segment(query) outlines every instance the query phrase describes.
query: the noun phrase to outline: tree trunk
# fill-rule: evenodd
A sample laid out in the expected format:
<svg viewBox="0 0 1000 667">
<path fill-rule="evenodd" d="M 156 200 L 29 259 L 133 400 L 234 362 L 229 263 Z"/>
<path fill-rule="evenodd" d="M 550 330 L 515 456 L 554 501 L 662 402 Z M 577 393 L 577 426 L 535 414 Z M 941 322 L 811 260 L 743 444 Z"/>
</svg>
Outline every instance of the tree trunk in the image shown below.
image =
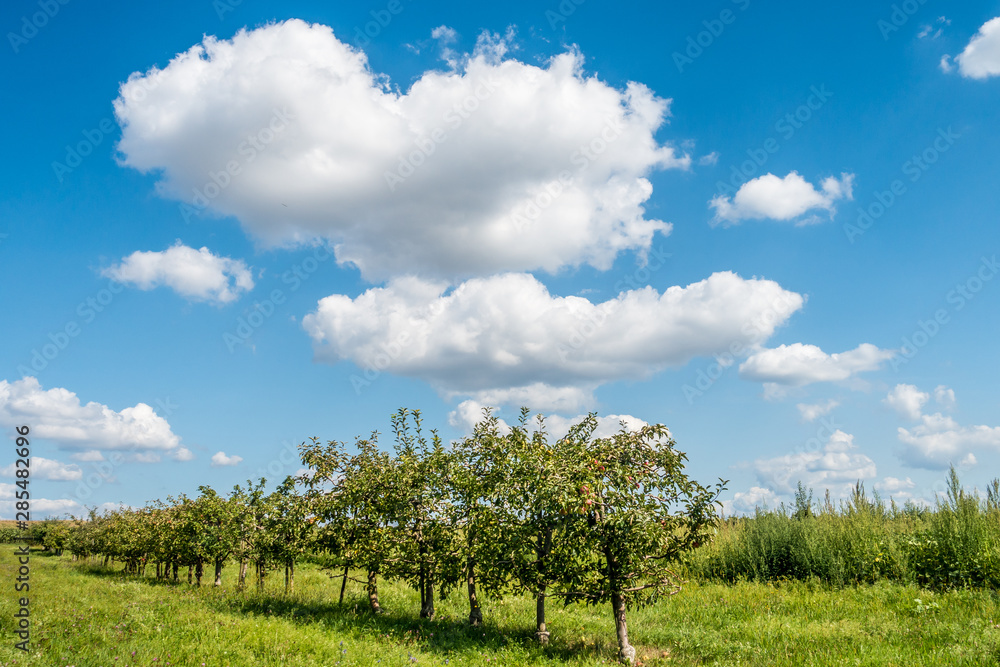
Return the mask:
<svg viewBox="0 0 1000 667">
<path fill-rule="evenodd" d="M 199 558 L 196 562 L 195 570 L 196 586 L 200 587 L 203 574 L 203 560 Z"/>
<path fill-rule="evenodd" d="M 238 582 L 238 590 L 242 592 L 245 588 L 245 583 L 247 566 L 247 562 L 244 558 L 240 563 Z"/>
<path fill-rule="evenodd" d="M 378 595 L 377 578 L 378 574 L 376 570 L 369 569 L 368 572 L 368 576 L 367 591 L 370 607 L 373 613 L 377 614 L 381 614 L 382 610 L 379 603 Z"/>
<path fill-rule="evenodd" d="M 265 585 L 265 580 L 266 570 L 265 566 L 263 562 L 257 562 L 258 586 L 258 590 L 263 592 Z"/>
<path fill-rule="evenodd" d="M 547 585 L 544 583 L 547 577 L 547 557 L 551 551 L 552 539 L 552 527 L 547 527 L 538 534 L 536 545 L 536 565 L 539 576 L 540 586 L 536 596 L 536 638 L 540 644 L 548 644 L 550 634 L 545 623 L 545 602 Z"/>
<path fill-rule="evenodd" d="M 294 583 L 294 559 L 287 559 L 285 566 L 285 594 L 288 595 L 293 591 Z"/>
<path fill-rule="evenodd" d="M 483 621 L 483 615 L 478 600 L 476 588 L 475 563 L 475 559 L 470 556 L 467 560 L 467 584 L 470 609 L 469 618 L 470 626 L 477 627 L 481 625 Z"/>
<path fill-rule="evenodd" d="M 545 609 L 546 587 L 542 586 L 536 597 L 536 638 L 540 644 L 545 645 L 549 643 L 549 638 L 550 634 L 547 630 L 545 619 Z"/>
<path fill-rule="evenodd" d="M 214 586 L 221 587 L 222 582 L 223 559 L 215 559 L 215 575 Z"/>
<path fill-rule="evenodd" d="M 616 632 L 619 649 L 618 657 L 620 661 L 629 664 L 634 664 L 636 660 L 636 650 L 629 642 L 626 618 L 626 608 L 625 599 L 620 589 L 622 585 L 620 565 L 614 556 L 609 541 L 613 538 L 606 533 L 604 537 L 605 541 L 604 552 L 608 578 L 608 584 L 611 591 L 611 604 L 616 627 Z M 601 512 L 597 517 L 600 522 L 600 516 Z M 603 510 L 603 501 L 601 505 Z"/>
<path fill-rule="evenodd" d="M 612 607 L 616 628 L 617 639 L 619 648 L 619 659 L 623 662 L 630 664 L 635 662 L 636 654 L 636 650 L 629 642 L 627 625 L 626 620 L 626 608 L 624 596 L 620 593 L 612 592 Z"/>
<path fill-rule="evenodd" d="M 176 561 L 174 561 L 172 566 L 173 574 L 173 581 L 176 582 L 178 581 L 178 577 L 179 563 Z"/>
<path fill-rule="evenodd" d="M 429 572 L 425 578 L 425 586 L 426 592 L 423 598 L 423 603 L 420 614 L 421 618 L 433 619 L 435 613 L 434 592 L 434 581 L 433 577 Z"/>
<path fill-rule="evenodd" d="M 339 604 L 343 604 L 345 593 L 346 585 L 349 573 L 350 565 L 345 565 L 343 574 L 342 583 L 340 590 L 339 600 Z"/>
</svg>

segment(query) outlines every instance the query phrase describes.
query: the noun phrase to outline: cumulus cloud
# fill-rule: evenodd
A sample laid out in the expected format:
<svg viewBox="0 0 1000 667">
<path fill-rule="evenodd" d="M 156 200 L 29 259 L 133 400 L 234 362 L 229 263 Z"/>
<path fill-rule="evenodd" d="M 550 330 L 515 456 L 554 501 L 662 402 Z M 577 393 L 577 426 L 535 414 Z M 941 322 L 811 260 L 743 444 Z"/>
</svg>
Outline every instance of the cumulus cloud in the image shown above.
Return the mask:
<svg viewBox="0 0 1000 667">
<path fill-rule="evenodd" d="M 883 399 L 883 403 L 894 410 L 902 417 L 914 421 L 920 420 L 923 406 L 930 398 L 929 394 L 920 391 L 916 386 L 907 384 L 897 384 L 895 388 Z"/>
<path fill-rule="evenodd" d="M 355 298 L 335 294 L 321 300 L 316 311 L 305 317 L 302 324 L 313 340 L 317 360 L 330 363 L 349 360 L 365 371 L 352 380 L 363 385 L 382 372 L 424 379 L 446 396 L 470 396 L 482 404 L 525 404 L 533 410 L 556 406 L 564 412 L 579 409 L 596 386 L 619 379 L 644 378 L 667 367 L 682 365 L 694 357 L 720 354 L 738 343 L 745 348 L 760 345 L 803 304 L 803 297 L 765 279 L 743 279 L 728 271 L 684 287 L 674 286 L 660 293 L 650 287 L 621 293 L 617 298 L 597 304 L 578 296 L 553 296 L 533 275 L 509 274 L 470 280 L 449 291 L 446 284 L 410 277 L 391 281 L 385 288 L 373 288 Z"/>
<path fill-rule="evenodd" d="M 976 79 L 984 79 L 994 76 L 1000 75 L 1000 17 L 996 17 L 983 24 L 961 54 L 955 57 L 959 72 L 964 77 Z"/>
<path fill-rule="evenodd" d="M 942 413 L 924 414 L 923 409 L 932 396 L 929 392 L 921 392 L 915 385 L 899 384 L 887 395 L 883 402 L 894 409 L 905 419 L 918 423 L 910 428 L 898 427 L 898 438 L 904 446 L 900 457 L 911 466 L 929 469 L 944 469 L 951 465 L 970 466 L 976 464 L 975 450 L 1000 451 L 1000 428 L 981 425 L 966 427 L 959 424 L 950 416 Z M 934 401 L 947 412 L 956 406 L 955 392 L 943 384 L 934 388 Z"/>
<path fill-rule="evenodd" d="M 83 406 L 76 394 L 64 388 L 43 389 L 35 377 L 26 377 L 12 383 L 0 379 L 0 425 L 10 427 L 22 424 L 31 424 L 33 437 L 52 441 L 66 449 L 107 450 L 171 451 L 179 446 L 179 438 L 171 430 L 170 425 L 144 402 L 117 412 L 102 404 L 90 402 Z"/>
<path fill-rule="evenodd" d="M 449 415 L 449 424 L 465 434 L 471 434 L 476 424 L 482 420 L 484 405 L 472 399 L 463 401 Z M 594 438 L 610 437 L 619 432 L 623 422 L 628 430 L 636 431 L 649 424 L 645 421 L 630 415 L 607 415 L 597 417 L 598 424 L 593 434 Z M 553 438 L 560 438 L 566 434 L 570 428 L 584 420 L 587 415 L 578 415 L 571 418 L 553 414 L 545 417 L 545 432 Z M 498 417 L 498 425 L 502 433 L 509 432 L 510 426 L 506 420 Z M 536 424 L 533 418 L 530 426 L 532 430 Z"/>
<path fill-rule="evenodd" d="M 904 452 L 904 459 L 915 466 L 931 469 L 944 469 L 953 464 L 976 461 L 972 450 L 985 450 L 1000 451 L 1000 427 L 993 427 L 982 425 L 967 427 L 960 426 L 952 417 L 936 413 L 932 415 L 921 415 L 920 424 L 909 429 L 900 427 L 898 431 L 899 440 L 908 447 Z"/>
<path fill-rule="evenodd" d="M 814 404 L 806 404 L 800 403 L 796 405 L 803 420 L 809 422 L 813 421 L 818 418 L 827 415 L 834 409 L 840 405 L 839 401 L 831 399 L 825 402 Z"/>
<path fill-rule="evenodd" d="M 871 344 L 862 344 L 853 350 L 841 353 L 827 354 L 817 346 L 797 343 L 764 350 L 753 355 L 740 365 L 740 377 L 749 380 L 791 386 L 802 386 L 813 383 L 846 380 L 859 373 L 877 370 L 883 362 L 893 357 L 895 352 L 888 350 L 882 350 Z"/>
<path fill-rule="evenodd" d="M 237 455 L 230 456 L 226 455 L 223 451 L 219 451 L 211 457 L 211 465 L 214 467 L 235 466 L 242 462 L 243 458 Z"/>
<path fill-rule="evenodd" d="M 158 191 L 164 196 L 201 205 L 218 216 L 234 216 L 264 244 L 287 245 L 325 239 L 334 245 L 338 262 L 355 265 L 371 281 L 414 273 L 451 279 L 508 271 L 555 270 L 585 264 L 607 270 L 621 251 L 648 251 L 655 233 L 669 233 L 669 223 L 645 217 L 644 205 L 653 190 L 647 176 L 654 170 L 689 167 L 691 159 L 654 138 L 669 116 L 670 103 L 638 82 L 619 90 L 583 72 L 584 55 L 573 50 L 556 56 L 540 67 L 505 57 L 508 37 L 483 35 L 473 53 L 450 71 L 423 72 L 404 93 L 371 69 L 364 53 L 340 41 L 327 26 L 292 20 L 238 33 L 229 41 L 211 37 L 174 58 L 166 67 L 132 75 L 122 86 L 114 108 L 123 133 L 118 147 L 124 165 L 159 175 Z M 222 188 L 205 174 L 221 174 Z"/>
<path fill-rule="evenodd" d="M 231 302 L 254 287 L 251 273 L 243 261 L 214 255 L 206 246 L 197 251 L 178 242 L 163 252 L 137 251 L 126 257 L 118 264 L 104 270 L 102 274 L 125 284 L 133 285 L 143 290 L 150 290 L 162 285 L 169 287 L 187 299 L 212 302 L 222 304 Z"/>
<path fill-rule="evenodd" d="M 936 403 L 946 410 L 950 410 L 954 408 L 956 404 L 956 398 L 953 390 L 944 385 L 938 385 L 934 391 L 934 395 Z"/>
<path fill-rule="evenodd" d="M 193 460 L 195 458 L 193 453 L 188 449 L 184 447 L 181 447 L 175 451 L 172 456 L 173 459 L 180 462 L 185 462 Z"/>
<path fill-rule="evenodd" d="M 74 453 L 70 455 L 70 458 L 76 461 L 85 462 L 100 462 L 105 460 L 105 458 L 101 452 L 97 450 L 89 450 L 87 451 Z"/>
<path fill-rule="evenodd" d="M 794 170 L 783 178 L 769 173 L 745 183 L 732 198 L 719 194 L 710 201 L 710 207 L 715 209 L 715 217 L 712 222 L 713 226 L 721 223 L 728 225 L 736 224 L 748 219 L 771 219 L 785 221 L 799 218 L 797 225 L 813 224 L 819 220 L 815 217 L 801 218 L 809 211 L 824 210 L 832 217 L 835 211 L 834 203 L 841 199 L 853 200 L 853 174 L 843 173 L 840 179 L 829 177 L 822 182 L 819 191 Z"/>
<path fill-rule="evenodd" d="M 752 465 L 761 483 L 780 492 L 788 493 L 795 490 L 799 481 L 808 487 L 831 488 L 842 494 L 856 481 L 876 477 L 876 464 L 870 457 L 858 451 L 853 441 L 854 436 L 839 430 L 834 431 L 824 446 L 818 451 L 798 452 L 770 459 L 758 459 Z"/>
<path fill-rule="evenodd" d="M 82 470 L 78 465 L 66 463 L 38 456 L 32 456 L 30 460 L 30 474 L 33 479 L 42 479 L 56 481 L 70 481 L 82 479 Z M 16 477 L 17 464 L 11 464 L 0 469 L 0 475 L 7 477 Z"/>
<path fill-rule="evenodd" d="M 751 514 L 758 508 L 776 508 L 780 503 L 780 499 L 776 493 L 769 489 L 757 486 L 753 486 L 748 492 L 736 492 L 733 498 L 727 501 L 723 501 L 723 511 L 728 515 Z"/>
<path fill-rule="evenodd" d="M 887 476 L 882 481 L 878 482 L 874 485 L 875 489 L 881 492 L 891 494 L 907 491 L 916 487 L 916 485 L 909 476 L 902 480 L 898 478 Z"/>
<path fill-rule="evenodd" d="M 64 518 L 70 515 L 78 517 L 85 517 L 90 509 L 74 499 L 61 498 L 55 499 L 36 497 L 31 498 L 31 512 L 34 519 L 57 518 Z M 17 511 L 16 505 L 17 501 L 16 494 L 20 489 L 14 484 L 0 483 L 0 519 L 13 520 Z M 104 503 L 97 506 L 98 512 L 118 509 L 122 505 L 113 503 Z"/>
<path fill-rule="evenodd" d="M 440 50 L 439 55 L 440 59 L 446 62 L 453 69 L 457 68 L 459 55 L 453 50 L 452 45 L 457 39 L 457 32 L 452 28 L 444 24 L 433 29 L 431 33 L 431 39 L 437 42 Z"/>
</svg>

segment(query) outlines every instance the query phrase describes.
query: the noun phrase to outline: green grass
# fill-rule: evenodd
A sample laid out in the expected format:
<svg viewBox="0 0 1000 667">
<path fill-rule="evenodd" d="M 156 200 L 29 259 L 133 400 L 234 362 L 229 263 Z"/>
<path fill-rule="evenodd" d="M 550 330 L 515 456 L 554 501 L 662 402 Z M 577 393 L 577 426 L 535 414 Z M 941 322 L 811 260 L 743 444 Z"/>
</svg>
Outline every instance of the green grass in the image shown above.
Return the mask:
<svg viewBox="0 0 1000 667">
<path fill-rule="evenodd" d="M 390 583 L 381 590 L 385 616 L 367 614 L 360 584 L 348 584 L 348 603 L 337 605 L 339 585 L 314 566 L 302 565 L 296 575 L 297 594 L 287 599 L 280 594 L 281 574 L 270 575 L 271 591 L 240 596 L 230 588 L 235 568 L 226 568 L 223 590 L 160 583 L 111 571 L 33 552 L 31 562 L 32 653 L 13 650 L 14 546 L 0 547 L 0 665 L 29 665 L 95 667 L 131 665 L 187 665 L 212 667 L 364 665 L 368 666 L 441 665 L 597 665 L 614 663 L 613 625 L 608 609 L 551 605 L 549 615 L 552 644 L 544 649 L 533 644 L 533 603 L 524 597 L 485 602 L 486 627 L 474 630 L 465 626 L 467 607 L 457 591 L 438 605 L 438 617 L 432 622 L 418 620 L 416 593 Z M 813 582 L 747 583 L 690 583 L 681 593 L 650 608 L 630 613 L 631 636 L 645 665 L 1000 665 L 1000 596 L 995 591 L 959 590 L 937 593 L 889 582 L 837 589 Z"/>
</svg>

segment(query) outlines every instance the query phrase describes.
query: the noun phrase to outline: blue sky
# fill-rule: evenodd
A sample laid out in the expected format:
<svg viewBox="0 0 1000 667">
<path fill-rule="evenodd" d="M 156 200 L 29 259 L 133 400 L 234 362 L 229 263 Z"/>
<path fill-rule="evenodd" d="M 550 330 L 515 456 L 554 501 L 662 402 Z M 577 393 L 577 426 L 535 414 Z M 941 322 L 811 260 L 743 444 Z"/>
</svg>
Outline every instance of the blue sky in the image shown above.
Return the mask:
<svg viewBox="0 0 1000 667">
<path fill-rule="evenodd" d="M 970 487 L 994 478 L 1000 453 L 998 213 L 1000 2 L 841 3 L 818 6 L 738 0 L 677 7 L 650 3 L 505 3 L 462 7 L 412 0 L 365 3 L 183 2 L 156 5 L 10 2 L 0 10 L 5 159 L 0 165 L 0 305 L 7 323 L 0 331 L 0 427 L 31 426 L 35 514 L 82 514 L 84 506 L 138 505 L 207 484 L 224 491 L 250 478 L 278 479 L 299 469 L 293 447 L 310 436 L 349 441 L 387 425 L 397 407 L 417 408 L 448 440 L 462 436 L 485 404 L 510 421 L 522 403 L 547 415 L 554 435 L 581 414 L 598 412 L 604 433 L 626 423 L 666 423 L 698 479 L 730 478 L 727 512 L 786 501 L 798 480 L 838 498 L 857 479 L 899 500 L 933 501 L 951 463 Z M 13 516 L 13 468 L 0 467 L 0 515 Z"/>
</svg>

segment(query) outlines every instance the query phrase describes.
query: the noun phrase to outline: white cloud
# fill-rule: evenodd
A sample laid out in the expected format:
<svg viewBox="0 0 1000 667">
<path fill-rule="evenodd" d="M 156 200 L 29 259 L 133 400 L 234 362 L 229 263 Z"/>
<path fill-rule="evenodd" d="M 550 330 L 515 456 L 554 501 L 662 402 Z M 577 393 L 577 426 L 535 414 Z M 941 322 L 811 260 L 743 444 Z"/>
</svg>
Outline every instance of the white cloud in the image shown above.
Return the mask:
<svg viewBox="0 0 1000 667">
<path fill-rule="evenodd" d="M 682 365 L 694 357 L 721 354 L 737 343 L 745 348 L 760 345 L 803 304 L 803 296 L 784 290 L 775 281 L 742 278 L 726 271 L 685 287 L 673 286 L 660 294 L 651 287 L 621 293 L 617 298 L 597 305 L 577 296 L 555 297 L 533 275 L 509 274 L 468 281 L 446 293 L 447 285 L 412 277 L 393 280 L 385 288 L 373 288 L 353 299 L 337 294 L 321 300 L 316 311 L 305 317 L 302 324 L 313 340 L 317 360 L 332 363 L 350 359 L 372 379 L 382 372 L 424 379 L 450 398 L 469 395 L 482 404 L 506 404 L 533 401 L 532 409 L 557 408 L 563 412 L 575 411 L 590 400 L 590 392 L 601 384 L 620 379 L 645 378 L 662 369 Z M 360 373 L 354 381 L 368 382 Z"/>
<path fill-rule="evenodd" d="M 242 462 L 243 458 L 237 455 L 230 456 L 226 455 L 223 451 L 219 451 L 211 457 L 211 465 L 214 467 L 231 466 L 235 466 Z"/>
<path fill-rule="evenodd" d="M 713 166 L 717 164 L 719 155 L 718 152 L 712 152 L 705 155 L 698 159 L 698 166 Z"/>
<path fill-rule="evenodd" d="M 899 439 L 907 447 L 903 452 L 903 459 L 915 467 L 934 469 L 944 469 L 951 465 L 974 465 L 976 460 L 973 450 L 988 450 L 996 452 L 1000 451 L 1000 427 L 991 427 L 983 425 L 967 427 L 960 426 L 952 417 L 936 413 L 932 415 L 920 415 L 920 424 L 909 429 L 901 427 L 897 430 Z"/>
<path fill-rule="evenodd" d="M 243 261 L 214 255 L 204 246 L 199 251 L 178 243 L 163 252 L 150 252 L 137 251 L 124 258 L 120 264 L 105 269 L 102 274 L 125 284 L 131 284 L 143 290 L 150 290 L 162 285 L 168 286 L 184 297 L 192 300 L 214 302 L 220 304 L 232 302 L 254 287 L 252 275 Z"/>
<path fill-rule="evenodd" d="M 723 509 L 726 515 L 752 514 L 758 508 L 763 508 L 775 509 L 780 503 L 780 499 L 776 493 L 766 488 L 755 486 L 746 492 L 736 492 L 731 500 L 723 502 Z"/>
<path fill-rule="evenodd" d="M 185 462 L 193 460 L 195 458 L 193 453 L 188 449 L 184 447 L 180 447 L 172 456 L 173 459 L 180 462 Z"/>
<path fill-rule="evenodd" d="M 839 401 L 831 399 L 825 402 L 814 404 L 806 404 L 800 403 L 796 405 L 803 420 L 809 422 L 813 421 L 818 418 L 827 415 L 834 409 L 840 405 Z"/>
<path fill-rule="evenodd" d="M 916 487 L 916 485 L 909 476 L 903 480 L 889 476 L 884 478 L 881 482 L 877 482 L 873 487 L 880 492 L 891 494 L 897 494 L 901 492 L 905 492 Z"/>
<path fill-rule="evenodd" d="M 553 57 L 543 68 L 504 58 L 508 38 L 482 36 L 472 56 L 463 58 L 457 71 L 422 73 L 403 94 L 370 69 L 365 54 L 338 40 L 328 27 L 292 20 L 238 33 L 231 41 L 209 37 L 162 68 L 131 76 L 114 106 L 123 134 L 118 146 L 124 165 L 160 175 L 159 193 L 186 202 L 206 186 L 206 174 L 221 172 L 229 162 L 240 171 L 204 202 L 213 214 L 235 216 L 250 233 L 270 245 L 305 243 L 321 238 L 332 241 L 339 262 L 356 264 L 366 278 L 374 280 L 415 273 L 451 279 L 507 271 L 555 270 L 585 264 L 606 270 L 621 252 L 649 250 L 655 233 L 669 233 L 670 224 L 645 217 L 644 204 L 653 191 L 647 176 L 657 169 L 687 168 L 692 160 L 654 138 L 669 116 L 670 103 L 637 82 L 619 90 L 583 73 L 584 56 L 575 50 Z"/>
<path fill-rule="evenodd" d="M 1000 75 L 1000 17 L 996 17 L 983 24 L 976 35 L 972 38 L 962 53 L 954 58 L 961 75 L 968 78 L 983 79 L 993 76 Z"/>
<path fill-rule="evenodd" d="M 901 416 L 912 421 L 916 421 L 920 419 L 923 407 L 930 398 L 929 394 L 920 391 L 916 386 L 907 384 L 897 384 L 895 388 L 883 399 L 883 403 L 894 410 Z"/>
<path fill-rule="evenodd" d="M 38 456 L 31 456 L 30 461 L 30 474 L 32 479 L 42 479 L 56 481 L 70 481 L 82 479 L 82 470 L 78 465 L 66 463 Z M 18 468 L 16 463 L 0 468 L 0 476 L 9 477 L 15 477 Z"/>
<path fill-rule="evenodd" d="M 56 518 L 64 518 L 68 515 L 81 516 L 86 515 L 86 508 L 74 500 L 67 499 L 31 498 L 31 512 L 33 519 Z M 0 517 L 14 518 L 16 511 L 16 500 L 0 501 Z"/>
<path fill-rule="evenodd" d="M 546 412 L 569 413 L 581 408 L 593 405 L 593 391 L 598 383 L 587 383 L 582 386 L 552 386 L 542 382 L 536 382 L 525 386 L 490 389 L 478 391 L 446 391 L 445 398 L 450 399 L 470 394 L 478 405 L 529 407 L 536 411 Z"/>
<path fill-rule="evenodd" d="M 121 450 L 125 449 L 170 451 L 179 446 L 179 439 L 171 430 L 170 425 L 147 404 L 141 403 L 117 412 L 104 405 L 94 402 L 82 405 L 76 394 L 63 388 L 43 390 L 35 377 L 26 377 L 12 383 L 0 379 L 0 424 L 7 427 L 30 423 L 34 437 L 53 441 L 68 449 Z"/>
<path fill-rule="evenodd" d="M 433 29 L 431 33 L 431 38 L 438 42 L 440 51 L 439 55 L 440 59 L 448 63 L 452 69 L 457 68 L 459 55 L 450 47 L 457 39 L 457 32 L 452 28 L 445 25 L 441 25 Z"/>
<path fill-rule="evenodd" d="M 474 400 L 462 401 L 449 415 L 449 424 L 465 434 L 471 434 L 476 424 L 482 420 L 484 405 Z M 597 417 L 598 424 L 592 436 L 594 438 L 610 437 L 619 432 L 623 421 L 630 431 L 635 431 L 649 424 L 645 421 L 630 415 L 609 415 Z M 553 439 L 561 438 L 568 432 L 570 427 L 583 421 L 587 415 L 578 415 L 574 417 L 565 417 L 553 414 L 545 417 L 545 432 Z M 498 423 L 501 433 L 509 433 L 510 427 L 507 421 L 498 417 Z M 533 429 L 537 423 L 533 416 L 529 428 Z M 493 416 L 497 416 L 496 410 Z"/>
<path fill-rule="evenodd" d="M 64 518 L 68 515 L 79 517 L 86 517 L 89 509 L 74 499 L 53 499 L 37 497 L 31 497 L 31 512 L 33 520 L 39 520 L 47 518 Z M 0 483 L 0 519 L 13 520 L 17 511 L 16 505 L 17 501 L 16 494 L 20 489 L 14 484 Z M 97 506 L 98 512 L 117 509 L 123 505 L 113 503 L 104 503 Z"/>
<path fill-rule="evenodd" d="M 954 408 L 956 404 L 956 398 L 953 390 L 944 385 L 938 385 L 934 391 L 934 395 L 936 403 L 946 410 L 950 410 Z"/>
<path fill-rule="evenodd" d="M 966 427 L 959 425 L 951 416 L 940 413 L 922 414 L 923 408 L 930 399 L 930 393 L 921 392 L 914 385 L 898 384 L 883 401 L 905 418 L 919 423 L 911 428 L 898 427 L 898 439 L 905 445 L 900 457 L 911 466 L 932 469 L 944 469 L 951 465 L 967 467 L 975 465 L 977 461 L 974 451 L 984 450 L 996 452 L 1000 451 L 1000 428 L 981 425 Z M 934 391 L 935 402 L 947 411 L 954 408 L 956 401 L 954 391 L 944 385 L 938 385 Z"/>
<path fill-rule="evenodd" d="M 97 450 L 89 450 L 87 451 L 74 453 L 70 455 L 70 458 L 76 461 L 85 462 L 100 462 L 105 460 L 105 458 L 101 452 Z"/>
<path fill-rule="evenodd" d="M 834 203 L 841 199 L 853 200 L 853 174 L 842 174 L 840 179 L 829 177 L 822 182 L 820 191 L 794 171 L 783 178 L 769 173 L 743 184 L 732 198 L 719 194 L 710 201 L 710 207 L 715 209 L 715 217 L 712 222 L 713 226 L 720 223 L 737 224 L 746 219 L 761 219 L 792 220 L 818 209 L 827 211 L 831 217 L 835 211 Z M 819 220 L 815 216 L 799 220 L 798 225 L 815 224 Z"/>
<path fill-rule="evenodd" d="M 825 445 L 818 451 L 798 452 L 770 459 L 758 459 L 752 465 L 761 483 L 780 492 L 788 493 L 795 490 L 799 481 L 809 488 L 836 488 L 842 495 L 856 480 L 873 478 L 876 474 L 876 463 L 865 454 L 856 451 L 857 447 L 853 442 L 853 436 L 838 429 L 834 431 Z"/>
<path fill-rule="evenodd" d="M 753 355 L 740 365 L 740 377 L 748 380 L 772 383 L 780 385 L 801 386 L 812 383 L 846 380 L 859 373 L 877 370 L 883 362 L 893 357 L 895 352 L 887 350 L 882 350 L 871 344 L 862 344 L 853 350 L 841 353 L 827 354 L 817 346 L 797 343 L 764 350 Z"/>
<path fill-rule="evenodd" d="M 943 32 L 943 26 L 947 26 L 951 24 L 951 21 L 944 16 L 940 16 L 935 20 L 933 25 L 929 24 L 922 26 L 920 31 L 917 36 L 920 39 L 928 38 L 932 40 L 935 40 L 941 36 Z"/>
</svg>

